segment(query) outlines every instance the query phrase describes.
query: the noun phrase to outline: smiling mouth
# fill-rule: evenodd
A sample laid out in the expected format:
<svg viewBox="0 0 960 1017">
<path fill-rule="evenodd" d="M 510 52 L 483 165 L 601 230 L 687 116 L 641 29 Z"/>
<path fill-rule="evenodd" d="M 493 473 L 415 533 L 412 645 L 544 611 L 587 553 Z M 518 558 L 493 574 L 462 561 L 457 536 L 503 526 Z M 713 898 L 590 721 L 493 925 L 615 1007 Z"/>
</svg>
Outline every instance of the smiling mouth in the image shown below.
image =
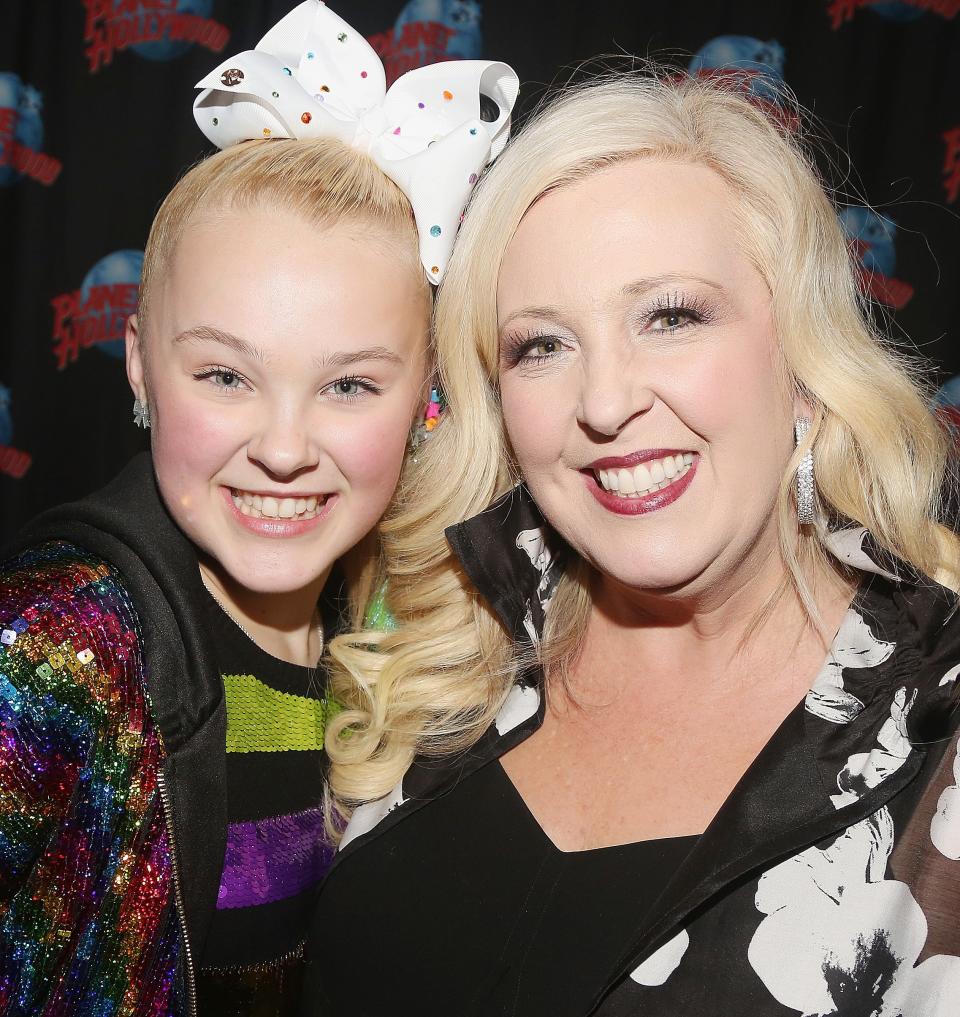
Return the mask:
<svg viewBox="0 0 960 1017">
<path fill-rule="evenodd" d="M 604 490 L 626 498 L 640 498 L 657 492 L 669 487 L 683 477 L 692 467 L 694 455 L 688 452 L 664 456 L 659 459 L 649 460 L 628 468 L 615 468 L 592 470 L 593 474 L 599 484 Z"/>
<path fill-rule="evenodd" d="M 244 515 L 252 518 L 261 519 L 299 521 L 309 520 L 319 515 L 330 495 L 326 495 L 295 498 L 291 497 L 280 498 L 265 496 L 252 492 L 231 488 L 231 496 L 235 507 Z"/>
</svg>

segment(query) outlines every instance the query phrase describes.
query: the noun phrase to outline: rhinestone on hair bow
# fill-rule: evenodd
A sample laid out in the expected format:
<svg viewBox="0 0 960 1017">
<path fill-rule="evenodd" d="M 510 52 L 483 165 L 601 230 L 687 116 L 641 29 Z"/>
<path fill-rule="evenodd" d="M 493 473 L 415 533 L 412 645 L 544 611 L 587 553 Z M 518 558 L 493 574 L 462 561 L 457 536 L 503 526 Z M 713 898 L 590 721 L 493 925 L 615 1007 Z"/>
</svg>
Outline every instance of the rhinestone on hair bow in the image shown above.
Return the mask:
<svg viewBox="0 0 960 1017">
<path fill-rule="evenodd" d="M 318 0 L 305 0 L 268 31 L 254 49 L 227 59 L 195 86 L 203 90 L 194 101 L 194 115 L 205 136 L 220 149 L 251 139 L 334 137 L 368 152 L 380 168 L 401 188 L 412 204 L 419 235 L 421 260 L 431 282 L 438 283 L 448 262 L 465 205 L 482 169 L 496 158 L 508 140 L 511 114 L 520 87 L 516 73 L 505 63 L 477 60 L 449 61 L 418 68 L 403 75 L 387 90 L 383 63 L 364 37 Z"/>
</svg>

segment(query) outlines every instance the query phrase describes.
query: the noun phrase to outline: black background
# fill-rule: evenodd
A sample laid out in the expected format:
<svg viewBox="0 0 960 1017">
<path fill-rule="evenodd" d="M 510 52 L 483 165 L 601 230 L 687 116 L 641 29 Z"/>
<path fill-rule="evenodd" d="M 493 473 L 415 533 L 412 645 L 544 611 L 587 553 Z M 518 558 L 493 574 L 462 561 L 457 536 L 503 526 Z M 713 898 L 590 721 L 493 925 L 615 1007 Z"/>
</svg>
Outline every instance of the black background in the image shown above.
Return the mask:
<svg viewBox="0 0 960 1017">
<path fill-rule="evenodd" d="M 93 265 L 114 251 L 143 249 L 154 210 L 180 174 L 209 149 L 191 117 L 195 81 L 231 54 L 253 47 L 265 30 L 294 6 L 293 0 L 208 0 L 211 38 L 230 36 L 219 52 L 198 41 L 170 59 L 150 59 L 128 47 L 92 70 L 85 37 L 89 6 L 114 9 L 95 21 L 98 30 L 190 8 L 190 0 L 4 0 L 0 17 L 0 119 L 0 240 L 4 254 L 0 295 L 0 538 L 45 506 L 86 493 L 106 481 L 147 439 L 133 425 L 123 361 L 91 344 L 60 369 L 53 340 L 54 298 L 78 290 Z M 839 148 L 822 161 L 842 204 L 869 204 L 895 223 L 893 284 L 880 279 L 874 293 L 899 293 L 898 308 L 877 303 L 897 341 L 915 343 L 933 362 L 937 384 L 960 373 L 956 328 L 960 258 L 960 201 L 949 201 L 946 132 L 960 127 L 960 0 L 938 0 L 856 5 L 856 0 L 615 2 L 532 2 L 528 0 L 331 0 L 330 6 L 382 50 L 399 18 L 439 22 L 457 30 L 445 52 L 385 53 L 387 69 L 452 55 L 493 57 L 513 64 L 523 82 L 517 120 L 521 121 L 553 84 L 565 82 L 580 63 L 599 54 L 671 57 L 684 68 L 702 47 L 722 36 L 743 36 L 783 47 L 783 77 Z M 39 92 L 46 168 L 63 165 L 51 183 L 28 172 L 13 181 L 10 161 L 24 156 L 33 115 L 11 108 L 10 74 Z"/>
</svg>

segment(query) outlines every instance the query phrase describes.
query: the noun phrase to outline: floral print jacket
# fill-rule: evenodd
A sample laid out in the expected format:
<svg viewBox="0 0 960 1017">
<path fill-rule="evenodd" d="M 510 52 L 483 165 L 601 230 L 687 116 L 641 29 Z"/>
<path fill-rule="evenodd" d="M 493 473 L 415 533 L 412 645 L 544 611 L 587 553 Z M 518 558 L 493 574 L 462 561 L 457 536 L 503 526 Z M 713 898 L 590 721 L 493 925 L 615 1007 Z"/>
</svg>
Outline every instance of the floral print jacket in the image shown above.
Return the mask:
<svg viewBox="0 0 960 1017">
<path fill-rule="evenodd" d="M 832 536 L 831 550 L 864 578 L 812 688 L 762 750 L 648 914 L 638 914 L 634 933 L 610 959 L 609 977 L 597 986 L 592 1013 L 610 1017 L 700 1017 L 707 1014 L 728 1017 L 960 1017 L 960 614 L 954 593 L 880 556 L 865 530 L 849 528 Z M 451 544 L 480 593 L 487 597 L 518 641 L 537 640 L 561 564 L 550 552 L 548 533 L 528 496 L 519 488 L 479 516 L 447 531 Z M 393 794 L 357 809 L 341 844 L 340 858 L 382 836 L 470 771 L 509 750 L 538 728 L 543 718 L 542 673 L 526 673 L 518 680 L 494 724 L 470 754 L 442 766 L 433 761 L 415 762 Z"/>
</svg>

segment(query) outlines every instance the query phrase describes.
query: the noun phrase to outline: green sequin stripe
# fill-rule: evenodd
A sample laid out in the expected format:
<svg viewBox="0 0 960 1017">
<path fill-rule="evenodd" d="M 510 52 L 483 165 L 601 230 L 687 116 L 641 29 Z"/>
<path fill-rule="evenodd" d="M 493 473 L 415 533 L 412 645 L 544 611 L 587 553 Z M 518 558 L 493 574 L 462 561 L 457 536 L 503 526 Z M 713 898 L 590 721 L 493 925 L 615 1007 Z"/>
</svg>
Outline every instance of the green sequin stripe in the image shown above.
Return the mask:
<svg viewBox="0 0 960 1017">
<path fill-rule="evenodd" d="M 272 688 L 252 675 L 224 675 L 227 710 L 227 752 L 268 752 L 318 750 L 323 748 L 325 725 L 328 718 L 333 716 L 338 707 L 332 702 L 286 693 Z"/>
</svg>

